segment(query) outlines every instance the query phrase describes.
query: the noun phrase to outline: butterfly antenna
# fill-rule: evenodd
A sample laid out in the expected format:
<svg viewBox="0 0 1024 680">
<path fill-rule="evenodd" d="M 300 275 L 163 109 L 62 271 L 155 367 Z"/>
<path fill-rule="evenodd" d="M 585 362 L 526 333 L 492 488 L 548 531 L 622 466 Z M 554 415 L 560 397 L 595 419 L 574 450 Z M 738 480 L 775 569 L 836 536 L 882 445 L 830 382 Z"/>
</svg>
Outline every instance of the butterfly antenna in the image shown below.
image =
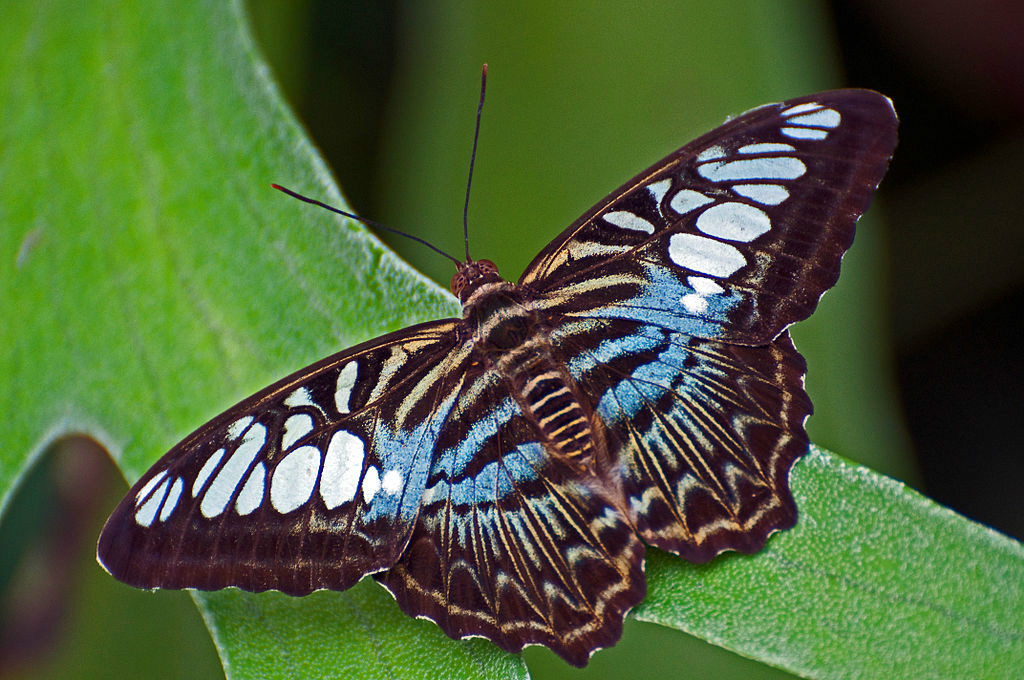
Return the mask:
<svg viewBox="0 0 1024 680">
<path fill-rule="evenodd" d="M 358 221 L 379 230 L 383 230 L 409 239 L 424 245 L 439 254 L 453 261 L 457 266 L 462 264 L 459 260 L 423 239 L 390 227 L 375 221 L 367 219 L 316 200 L 277 184 L 270 184 L 273 188 L 301 201 L 317 206 L 338 214 Z"/>
<path fill-rule="evenodd" d="M 480 96 L 476 118 L 476 123 L 468 177 L 463 217 L 464 229 L 465 254 L 467 263 L 472 261 L 469 252 L 468 221 L 468 217 L 469 199 L 481 122 L 482 110 L 485 98 L 487 69 L 487 64 L 485 63 L 482 68 L 481 87 Z"/>
</svg>

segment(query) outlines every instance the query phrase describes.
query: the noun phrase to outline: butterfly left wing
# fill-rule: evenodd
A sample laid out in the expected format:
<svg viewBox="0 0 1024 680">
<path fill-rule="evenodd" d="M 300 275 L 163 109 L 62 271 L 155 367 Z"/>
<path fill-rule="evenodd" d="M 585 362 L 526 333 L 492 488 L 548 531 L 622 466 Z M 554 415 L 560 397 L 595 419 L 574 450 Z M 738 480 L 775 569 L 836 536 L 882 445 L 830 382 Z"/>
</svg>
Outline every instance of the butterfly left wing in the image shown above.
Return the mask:
<svg viewBox="0 0 1024 680">
<path fill-rule="evenodd" d="M 461 320 L 446 320 L 406 329 L 331 356 L 250 397 L 193 433 L 164 456 L 136 483 L 108 520 L 99 541 L 98 560 L 118 579 L 137 587 L 217 589 L 233 585 L 250 591 L 276 590 L 299 596 L 321 588 L 345 590 L 366 574 L 374 574 L 410 616 L 431 618 L 451 637 L 484 636 L 513 653 L 530 644 L 545 644 L 574 664 L 584 665 L 593 651 L 619 639 L 624 614 L 644 596 L 643 548 L 627 518 L 609 509 L 614 502 L 600 486 L 581 482 L 547 453 L 497 371 L 482 372 Z"/>
<path fill-rule="evenodd" d="M 403 552 L 417 516 L 440 427 L 453 406 L 453 397 L 463 376 L 457 365 L 468 357 L 469 349 L 456 333 L 457 319 L 423 324 L 378 338 L 327 358 L 284 379 L 240 403 L 192 433 L 157 462 L 132 488 L 106 523 L 98 544 L 98 560 L 116 578 L 136 587 L 217 589 L 233 585 L 253 592 L 273 589 L 297 596 L 323 587 L 338 590 L 350 587 L 364 575 L 391 567 Z"/>
</svg>

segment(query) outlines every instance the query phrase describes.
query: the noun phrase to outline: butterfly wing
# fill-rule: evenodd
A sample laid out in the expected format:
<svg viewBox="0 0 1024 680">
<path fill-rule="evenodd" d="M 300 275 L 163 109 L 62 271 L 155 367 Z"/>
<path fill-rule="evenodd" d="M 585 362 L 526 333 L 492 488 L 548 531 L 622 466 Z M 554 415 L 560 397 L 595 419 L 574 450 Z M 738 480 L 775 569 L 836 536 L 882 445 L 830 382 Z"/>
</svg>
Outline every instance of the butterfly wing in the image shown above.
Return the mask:
<svg viewBox="0 0 1024 680">
<path fill-rule="evenodd" d="M 493 371 L 470 377 L 463 385 L 438 445 L 438 454 L 427 484 L 415 530 L 404 553 L 393 568 L 376 576 L 408 614 L 433 620 L 452 637 L 484 636 L 512 653 L 529 644 L 544 644 L 574 665 L 584 666 L 594 650 L 613 644 L 620 637 L 624 614 L 644 597 L 645 583 L 642 571 L 643 547 L 626 517 L 612 509 L 617 501 L 607 495 L 604 488 L 561 466 L 538 439 L 538 430 L 527 421 L 500 373 Z"/>
<path fill-rule="evenodd" d="M 342 590 L 372 572 L 410 616 L 431 618 L 451 637 L 485 636 L 511 652 L 530 644 L 545 644 L 575 664 L 584 665 L 594 649 L 614 643 L 620 636 L 624 613 L 643 598 L 642 545 L 625 516 L 608 510 L 612 502 L 599 487 L 583 483 L 553 462 L 497 372 L 482 372 L 460 320 L 448 320 L 415 327 L 374 340 L 325 359 L 250 397 L 193 433 L 164 456 L 135 484 L 107 522 L 99 541 L 98 558 L 111 574 L 135 587 L 216 589 L 233 585 L 250 591 L 277 590 L 297 596 L 322 588 Z"/>
<path fill-rule="evenodd" d="M 756 108 L 687 145 L 613 192 L 546 247 L 523 273 L 520 283 L 567 313 L 645 321 L 699 337 L 749 345 L 766 345 L 789 325 L 810 316 L 822 294 L 837 281 L 841 258 L 852 242 L 857 218 L 866 210 L 895 146 L 897 121 L 889 99 L 867 90 L 837 90 Z"/>
<path fill-rule="evenodd" d="M 756 551 L 772 531 L 793 526 L 797 512 L 788 488 L 788 470 L 809 446 L 803 424 L 812 409 L 802 384 L 806 364 L 793 347 L 785 327 L 808 316 L 838 276 L 841 256 L 852 242 L 854 227 L 882 176 L 896 142 L 896 119 L 888 99 L 874 92 L 844 89 L 757 108 L 692 142 L 624 185 L 576 222 L 537 257 L 520 280 L 547 312 L 562 359 L 605 423 L 609 448 L 622 464 L 623 488 L 632 519 L 645 542 L 699 562 L 724 550 Z"/>
<path fill-rule="evenodd" d="M 622 491 L 636 530 L 646 543 L 696 562 L 705 562 L 724 550 L 758 551 L 773 531 L 791 527 L 796 521 L 796 507 L 788 487 L 788 473 L 793 463 L 808 450 L 808 439 L 802 424 L 813 409 L 803 387 L 805 361 L 794 349 L 787 331 L 764 347 L 748 347 L 692 337 L 654 325 L 602 319 L 591 328 L 602 338 L 595 346 L 579 335 L 562 343 L 576 355 L 570 366 L 578 383 L 593 401 L 607 429 L 606 442 L 613 456 L 621 462 Z"/>
<path fill-rule="evenodd" d="M 325 359 L 286 378 L 236 405 L 177 444 L 136 483 L 106 523 L 98 544 L 98 560 L 117 578 L 135 587 L 216 589 L 234 585 L 253 592 L 274 589 L 297 596 L 321 588 L 346 589 L 367 574 L 391 567 L 404 549 L 416 519 L 442 421 L 452 408 L 460 372 L 452 369 L 469 354 L 457 333 L 458 319 L 424 324 L 387 335 Z"/>
</svg>

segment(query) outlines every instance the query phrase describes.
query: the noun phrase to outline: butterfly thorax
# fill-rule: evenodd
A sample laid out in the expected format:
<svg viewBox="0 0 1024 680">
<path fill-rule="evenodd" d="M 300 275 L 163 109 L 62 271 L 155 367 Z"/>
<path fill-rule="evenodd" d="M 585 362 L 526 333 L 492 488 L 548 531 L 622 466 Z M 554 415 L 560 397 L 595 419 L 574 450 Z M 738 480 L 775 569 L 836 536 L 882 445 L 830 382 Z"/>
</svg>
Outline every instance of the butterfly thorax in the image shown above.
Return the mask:
<svg viewBox="0 0 1024 680">
<path fill-rule="evenodd" d="M 472 330 L 477 362 L 483 372 L 490 372 L 506 383 L 509 392 L 519 405 L 525 417 L 536 429 L 539 439 L 554 457 L 565 462 L 578 471 L 594 471 L 596 447 L 592 413 L 588 410 L 576 384 L 552 344 L 550 332 L 553 325 L 544 312 L 537 308 L 528 294 L 515 284 L 499 279 L 475 287 L 464 305 L 464 319 L 468 328 Z"/>
</svg>

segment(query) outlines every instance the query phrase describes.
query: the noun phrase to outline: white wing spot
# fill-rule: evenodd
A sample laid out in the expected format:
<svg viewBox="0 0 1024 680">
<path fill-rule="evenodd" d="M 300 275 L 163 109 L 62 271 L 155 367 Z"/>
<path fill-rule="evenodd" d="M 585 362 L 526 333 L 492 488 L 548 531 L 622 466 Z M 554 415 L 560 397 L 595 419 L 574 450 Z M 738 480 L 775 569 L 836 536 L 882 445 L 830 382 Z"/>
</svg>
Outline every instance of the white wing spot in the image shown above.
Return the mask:
<svg viewBox="0 0 1024 680">
<path fill-rule="evenodd" d="M 690 234 L 675 234 L 670 237 L 668 251 L 670 259 L 680 266 L 718 278 L 728 277 L 747 263 L 741 252 L 731 245 L 702 236 Z"/>
<path fill-rule="evenodd" d="M 719 294 L 724 292 L 724 288 L 714 281 L 704 277 L 690 276 L 686 278 L 688 283 L 698 295 L 705 296 Z"/>
<path fill-rule="evenodd" d="M 786 200 L 789 196 L 789 192 L 784 186 L 773 184 L 736 184 L 731 187 L 732 191 L 741 196 L 748 198 L 764 205 L 777 205 Z"/>
<path fill-rule="evenodd" d="M 797 179 L 806 173 L 806 165 L 799 159 L 792 156 L 767 156 L 763 157 L 729 161 L 722 161 L 704 164 L 697 168 L 699 174 L 707 179 L 717 182 L 728 181 L 761 179 L 765 180 L 786 179 Z"/>
<path fill-rule="evenodd" d="M 705 195 L 696 191 L 688 189 L 683 189 L 676 193 L 670 201 L 670 208 L 679 214 L 685 214 L 695 209 L 712 202 L 712 199 Z"/>
<path fill-rule="evenodd" d="M 713 206 L 700 214 L 696 221 L 696 227 L 705 234 L 726 240 L 748 242 L 769 231 L 771 227 L 771 221 L 767 213 L 760 209 L 746 204 L 734 202 L 727 202 Z"/>
<path fill-rule="evenodd" d="M 246 472 L 266 442 L 266 427 L 260 423 L 255 423 L 247 432 L 242 442 L 219 471 L 205 492 L 199 508 L 205 517 L 212 518 L 223 513 Z"/>
<path fill-rule="evenodd" d="M 219 463 L 225 453 L 225 449 L 221 448 L 211 454 L 201 469 L 194 482 L 192 488 L 192 496 L 197 497 L 200 492 L 213 471 Z"/>
<path fill-rule="evenodd" d="M 272 477 L 270 495 L 272 505 L 281 515 L 290 512 L 306 503 L 312 495 L 320 469 L 320 450 L 313 446 L 302 446 L 290 453 L 277 464 Z"/>
<path fill-rule="evenodd" d="M 646 187 L 654 199 L 659 208 L 663 200 L 672 183 L 672 179 L 665 179 L 660 181 L 652 183 Z"/>
<path fill-rule="evenodd" d="M 695 292 L 684 295 L 680 300 L 681 303 L 688 312 L 695 315 L 703 314 L 707 309 L 708 305 L 707 296 L 721 293 L 725 291 L 719 284 L 712 280 L 704 277 L 692 276 L 686 278 L 688 283 Z"/>
<path fill-rule="evenodd" d="M 652 223 L 628 211 L 614 211 L 604 214 L 603 219 L 607 222 L 615 226 L 626 229 L 640 231 L 650 234 L 654 234 L 654 227 Z"/>
<path fill-rule="evenodd" d="M 238 439 L 253 421 L 255 419 L 251 416 L 246 416 L 237 420 L 228 427 L 228 439 L 231 440 Z"/>
<path fill-rule="evenodd" d="M 840 124 L 841 116 L 837 110 L 827 108 L 814 112 L 789 118 L 786 122 L 790 125 L 795 125 L 811 127 L 818 127 L 835 128 Z"/>
<path fill-rule="evenodd" d="M 147 497 L 150 491 L 161 481 L 162 481 L 167 474 L 167 469 L 161 471 L 149 480 L 139 491 L 136 496 L 136 504 L 141 503 L 143 499 Z"/>
<path fill-rule="evenodd" d="M 172 484 L 166 499 L 161 509 L 159 519 L 161 522 L 165 522 L 170 516 L 176 507 L 181 495 L 184 485 L 183 481 L 181 477 L 177 477 Z"/>
<path fill-rule="evenodd" d="M 753 154 L 777 152 L 787 152 L 796 151 L 795 147 L 788 144 L 780 143 L 755 143 L 740 147 L 737 151 L 742 154 Z"/>
<path fill-rule="evenodd" d="M 369 504 L 381 486 L 378 469 L 374 466 L 370 466 L 366 471 L 363 480 L 362 491 L 364 502 Z"/>
<path fill-rule="evenodd" d="M 828 132 L 820 129 L 795 127 L 782 127 L 781 133 L 791 138 L 809 140 L 823 140 L 828 136 Z"/>
<path fill-rule="evenodd" d="M 708 304 L 706 297 L 690 293 L 682 296 L 681 301 L 688 313 L 695 315 L 699 315 L 706 311 Z"/>
<path fill-rule="evenodd" d="M 717 146 L 712 146 L 699 153 L 696 159 L 699 162 L 707 161 L 724 157 L 725 155 L 725 151 L 723 147 L 715 145 Z"/>
<path fill-rule="evenodd" d="M 398 493 L 402 490 L 402 475 L 397 469 L 392 469 L 385 473 L 385 474 L 381 481 L 381 488 L 389 494 L 394 495 Z"/>
<path fill-rule="evenodd" d="M 365 455 L 365 444 L 358 436 L 340 429 L 332 437 L 328 446 L 320 482 L 320 495 L 329 511 L 353 499 L 357 493 Z"/>
<path fill-rule="evenodd" d="M 305 406 L 311 406 L 321 411 L 323 410 L 313 399 L 309 390 L 305 387 L 300 387 L 295 390 L 284 400 L 284 404 L 293 408 Z"/>
<path fill-rule="evenodd" d="M 783 111 L 781 115 L 786 117 L 820 109 L 821 105 L 815 102 L 810 102 L 798 105 L 797 105 Z"/>
<path fill-rule="evenodd" d="M 340 370 L 336 385 L 335 402 L 337 411 L 342 414 L 350 412 L 350 403 L 351 393 L 356 381 L 358 373 L 358 363 L 355 361 L 350 361 Z"/>
<path fill-rule="evenodd" d="M 136 522 L 143 527 L 149 527 L 156 517 L 158 511 L 164 498 L 170 480 L 165 478 L 141 506 L 137 508 L 135 515 Z"/>
<path fill-rule="evenodd" d="M 258 462 L 253 468 L 236 500 L 235 507 L 237 513 L 242 516 L 247 515 L 254 511 L 263 501 L 265 485 L 266 468 L 262 462 Z"/>
<path fill-rule="evenodd" d="M 313 430 L 313 418 L 307 413 L 297 413 L 288 417 L 284 424 L 284 431 L 282 436 L 281 451 L 287 451 L 300 439 Z"/>
</svg>

